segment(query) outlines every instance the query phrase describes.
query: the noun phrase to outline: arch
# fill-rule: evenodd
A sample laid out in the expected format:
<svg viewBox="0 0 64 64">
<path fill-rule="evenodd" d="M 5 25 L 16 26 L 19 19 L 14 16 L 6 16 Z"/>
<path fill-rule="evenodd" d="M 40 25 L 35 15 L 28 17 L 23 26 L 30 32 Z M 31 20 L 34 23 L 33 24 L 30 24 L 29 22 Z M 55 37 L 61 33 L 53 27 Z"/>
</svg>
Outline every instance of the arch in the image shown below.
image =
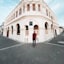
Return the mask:
<svg viewBox="0 0 64 64">
<path fill-rule="evenodd" d="M 9 37 L 9 28 L 8 26 L 7 33 L 7 37 Z"/>
<path fill-rule="evenodd" d="M 57 30 L 55 28 L 55 36 L 57 36 Z"/>
<path fill-rule="evenodd" d="M 27 11 L 31 10 L 30 9 L 30 4 L 27 4 Z"/>
<path fill-rule="evenodd" d="M 18 11 L 16 11 L 16 17 L 18 17 Z"/>
<path fill-rule="evenodd" d="M 47 31 L 48 27 L 48 22 L 45 22 L 45 28 Z"/>
<path fill-rule="evenodd" d="M 13 26 L 11 26 L 11 31 L 12 29 L 11 33 L 13 34 Z"/>
<path fill-rule="evenodd" d="M 25 25 L 25 35 L 28 36 L 29 34 L 29 29 L 28 25 Z"/>
<path fill-rule="evenodd" d="M 38 4 L 38 11 L 40 11 L 40 4 Z"/>
<path fill-rule="evenodd" d="M 19 15 L 21 15 L 22 11 L 21 7 L 19 10 Z"/>
<path fill-rule="evenodd" d="M 46 14 L 48 17 L 48 10 L 46 8 Z"/>
<path fill-rule="evenodd" d="M 23 12 L 25 12 L 25 5 L 23 5 Z"/>
<path fill-rule="evenodd" d="M 17 35 L 20 35 L 20 26 L 21 25 L 17 24 Z"/>
<path fill-rule="evenodd" d="M 34 30 L 38 30 L 39 28 L 39 26 L 38 25 L 34 25 Z"/>
<path fill-rule="evenodd" d="M 39 25 L 34 25 L 34 31 L 37 35 L 37 39 L 38 39 L 39 31 Z"/>
<path fill-rule="evenodd" d="M 36 7 L 35 3 L 32 4 L 33 8 L 33 12 L 34 11 L 36 10 L 35 5 Z"/>
<path fill-rule="evenodd" d="M 51 29 L 53 29 L 53 24 L 51 24 Z"/>
<path fill-rule="evenodd" d="M 25 26 L 26 30 L 30 30 L 28 29 L 28 25 Z"/>
</svg>

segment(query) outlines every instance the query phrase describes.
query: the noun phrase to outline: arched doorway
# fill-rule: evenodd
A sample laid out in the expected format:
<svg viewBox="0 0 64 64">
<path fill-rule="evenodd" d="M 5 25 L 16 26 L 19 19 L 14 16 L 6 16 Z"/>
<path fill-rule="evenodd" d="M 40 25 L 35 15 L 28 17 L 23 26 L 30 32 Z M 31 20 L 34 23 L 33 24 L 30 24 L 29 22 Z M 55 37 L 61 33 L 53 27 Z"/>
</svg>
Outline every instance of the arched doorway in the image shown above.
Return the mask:
<svg viewBox="0 0 64 64">
<path fill-rule="evenodd" d="M 57 30 L 55 28 L 55 38 L 57 35 Z"/>
<path fill-rule="evenodd" d="M 48 34 L 48 22 L 45 22 L 45 33 Z"/>
<path fill-rule="evenodd" d="M 51 24 L 51 31 L 53 28 L 53 24 Z"/>
<path fill-rule="evenodd" d="M 34 30 L 33 34 L 35 32 L 37 36 L 36 39 L 37 42 L 39 42 L 39 26 L 38 25 L 34 25 Z"/>
<path fill-rule="evenodd" d="M 11 26 L 11 32 L 13 35 L 13 26 Z"/>
<path fill-rule="evenodd" d="M 49 23 L 45 22 L 45 30 L 49 29 L 48 28 L 48 24 Z"/>
<path fill-rule="evenodd" d="M 34 30 L 37 35 L 39 34 L 39 26 L 38 25 L 34 25 Z"/>
<path fill-rule="evenodd" d="M 25 25 L 25 35 L 28 36 L 29 34 L 29 29 L 28 25 Z"/>
<path fill-rule="evenodd" d="M 20 35 L 20 26 L 21 25 L 17 24 L 17 35 Z"/>
<path fill-rule="evenodd" d="M 7 33 L 7 37 L 9 37 L 9 28 L 8 26 Z"/>
<path fill-rule="evenodd" d="M 39 28 L 39 26 L 38 25 L 34 25 L 34 30 L 38 30 Z"/>
<path fill-rule="evenodd" d="M 51 32 L 52 34 L 54 29 L 53 28 L 53 24 L 51 24 L 51 30 L 50 28 Z"/>
</svg>

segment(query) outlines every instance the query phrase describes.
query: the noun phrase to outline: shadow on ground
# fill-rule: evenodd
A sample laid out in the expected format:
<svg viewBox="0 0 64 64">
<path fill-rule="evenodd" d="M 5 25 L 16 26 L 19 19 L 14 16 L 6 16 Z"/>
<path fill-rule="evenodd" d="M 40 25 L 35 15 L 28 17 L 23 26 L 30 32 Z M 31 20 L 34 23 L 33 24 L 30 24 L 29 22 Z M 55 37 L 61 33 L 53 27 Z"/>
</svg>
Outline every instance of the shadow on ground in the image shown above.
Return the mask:
<svg viewBox="0 0 64 64">
<path fill-rule="evenodd" d="M 3 48 L 8 47 L 13 45 L 20 44 L 20 43 L 11 39 L 9 39 L 0 35 L 0 48 Z"/>
</svg>

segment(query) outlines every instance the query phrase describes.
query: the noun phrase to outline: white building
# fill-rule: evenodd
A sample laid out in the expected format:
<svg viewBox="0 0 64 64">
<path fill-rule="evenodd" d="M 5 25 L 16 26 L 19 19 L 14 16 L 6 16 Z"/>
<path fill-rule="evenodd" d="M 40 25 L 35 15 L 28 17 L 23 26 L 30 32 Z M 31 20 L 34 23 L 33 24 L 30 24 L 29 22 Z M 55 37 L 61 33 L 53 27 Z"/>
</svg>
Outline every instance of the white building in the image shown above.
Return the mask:
<svg viewBox="0 0 64 64">
<path fill-rule="evenodd" d="M 12 39 L 17 40 L 24 43 L 28 42 L 28 43 L 32 42 L 32 35 L 35 30 L 37 34 L 37 42 L 42 42 L 48 40 L 52 38 L 57 34 L 58 36 L 60 34 L 59 29 L 59 25 L 58 25 L 56 17 L 54 13 L 53 12 L 43 0 L 24 0 L 20 1 L 20 2 L 8 16 L 5 21 L 4 26 L 4 34 L 3 35 L 7 37 Z"/>
</svg>

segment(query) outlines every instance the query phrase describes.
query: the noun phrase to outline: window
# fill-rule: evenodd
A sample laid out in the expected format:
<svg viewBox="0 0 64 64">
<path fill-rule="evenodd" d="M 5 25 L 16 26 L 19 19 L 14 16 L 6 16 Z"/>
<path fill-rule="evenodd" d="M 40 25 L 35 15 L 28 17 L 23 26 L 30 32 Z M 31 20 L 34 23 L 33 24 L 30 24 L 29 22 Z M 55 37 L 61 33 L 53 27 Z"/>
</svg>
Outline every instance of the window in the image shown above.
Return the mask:
<svg viewBox="0 0 64 64">
<path fill-rule="evenodd" d="M 49 18 L 50 16 L 50 11 L 49 13 Z"/>
<path fill-rule="evenodd" d="M 46 31 L 48 28 L 48 24 L 49 23 L 45 22 L 45 27 Z"/>
<path fill-rule="evenodd" d="M 15 17 L 15 12 L 13 15 L 13 20 Z"/>
<path fill-rule="evenodd" d="M 35 11 L 35 4 L 33 4 L 33 11 Z"/>
<path fill-rule="evenodd" d="M 52 19 L 53 19 L 52 15 L 51 18 Z"/>
<path fill-rule="evenodd" d="M 32 20 L 29 24 L 31 27 L 33 24 Z"/>
<path fill-rule="evenodd" d="M 20 7 L 19 11 L 19 15 L 21 15 L 22 11 Z"/>
<path fill-rule="evenodd" d="M 27 11 L 31 10 L 30 9 L 30 5 L 28 3 L 27 5 Z"/>
<path fill-rule="evenodd" d="M 23 5 L 23 12 L 25 12 L 25 5 Z"/>
<path fill-rule="evenodd" d="M 53 29 L 53 24 L 51 24 L 51 29 Z"/>
<path fill-rule="evenodd" d="M 40 4 L 38 4 L 38 11 L 40 11 Z"/>
<path fill-rule="evenodd" d="M 18 11 L 16 11 L 16 18 L 18 15 Z"/>
<path fill-rule="evenodd" d="M 20 26 L 21 25 L 17 24 L 17 35 L 20 35 Z"/>
<path fill-rule="evenodd" d="M 26 30 L 28 30 L 28 26 L 26 24 L 25 28 L 26 26 Z"/>
<path fill-rule="evenodd" d="M 46 8 L 46 14 L 48 17 L 48 10 Z"/>
<path fill-rule="evenodd" d="M 45 33 L 48 34 L 48 24 L 49 23 L 45 22 Z"/>
<path fill-rule="evenodd" d="M 12 32 L 13 35 L 13 26 L 11 26 Z"/>
</svg>

